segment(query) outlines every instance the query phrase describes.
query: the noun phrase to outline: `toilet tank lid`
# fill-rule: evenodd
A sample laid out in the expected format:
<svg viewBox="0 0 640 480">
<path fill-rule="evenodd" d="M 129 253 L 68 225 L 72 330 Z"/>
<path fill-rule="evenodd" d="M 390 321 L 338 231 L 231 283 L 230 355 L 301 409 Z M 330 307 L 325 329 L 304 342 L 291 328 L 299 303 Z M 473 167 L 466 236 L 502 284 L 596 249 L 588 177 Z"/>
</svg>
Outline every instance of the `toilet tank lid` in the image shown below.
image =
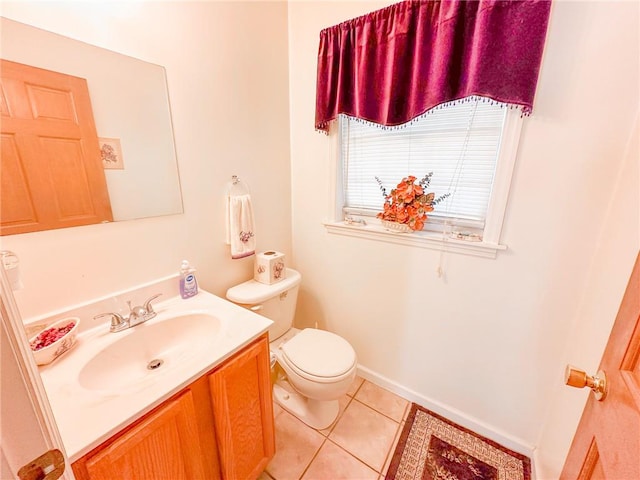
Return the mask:
<svg viewBox="0 0 640 480">
<path fill-rule="evenodd" d="M 270 285 L 261 283 L 251 279 L 228 289 L 226 293 L 227 299 L 236 303 L 245 304 L 258 304 L 276 296 L 298 285 L 301 280 L 301 274 L 294 269 L 286 268 L 286 277 L 280 281 Z"/>
</svg>

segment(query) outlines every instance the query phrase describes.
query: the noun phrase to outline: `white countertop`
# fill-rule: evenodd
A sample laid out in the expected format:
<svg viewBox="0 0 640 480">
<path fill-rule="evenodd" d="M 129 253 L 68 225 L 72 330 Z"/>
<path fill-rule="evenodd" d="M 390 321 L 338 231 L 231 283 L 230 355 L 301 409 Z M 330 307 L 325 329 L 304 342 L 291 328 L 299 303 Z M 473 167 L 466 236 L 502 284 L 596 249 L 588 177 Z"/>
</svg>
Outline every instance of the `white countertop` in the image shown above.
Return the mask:
<svg viewBox="0 0 640 480">
<path fill-rule="evenodd" d="M 119 333 L 110 333 L 108 319 L 103 323 L 88 329 L 81 329 L 76 345 L 72 349 L 50 365 L 40 367 L 41 376 L 70 462 L 75 461 L 126 426 L 142 416 L 216 366 L 266 331 L 273 322 L 268 319 L 207 292 L 201 291 L 194 297 L 184 300 L 178 296 L 153 304 L 158 315 L 145 323 Z M 163 321 L 175 314 L 204 313 L 218 317 L 221 326 L 203 352 L 188 356 L 180 361 L 179 365 L 156 371 L 146 379 L 129 388 L 117 391 L 85 389 L 78 381 L 80 371 L 97 353 L 135 329 Z"/>
</svg>

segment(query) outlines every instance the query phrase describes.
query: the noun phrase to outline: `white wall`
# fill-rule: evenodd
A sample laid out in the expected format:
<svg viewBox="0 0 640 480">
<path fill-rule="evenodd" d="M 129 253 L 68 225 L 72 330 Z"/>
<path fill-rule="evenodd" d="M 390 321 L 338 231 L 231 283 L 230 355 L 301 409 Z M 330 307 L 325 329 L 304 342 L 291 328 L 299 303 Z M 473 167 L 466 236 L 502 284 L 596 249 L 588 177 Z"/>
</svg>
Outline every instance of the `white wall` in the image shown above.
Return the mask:
<svg viewBox="0 0 640 480">
<path fill-rule="evenodd" d="M 254 202 L 258 249 L 275 249 L 291 255 L 291 236 L 288 107 L 287 6 L 282 2 L 31 2 L 2 2 L 0 11 L 3 16 L 164 66 L 167 74 L 185 213 L 180 215 L 3 237 L 0 245 L 19 254 L 24 288 L 15 293 L 23 317 L 28 318 L 177 272 L 182 259 L 187 257 L 198 269 L 197 274 L 201 287 L 222 295 L 228 287 L 252 274 L 253 258 L 231 261 L 228 246 L 224 245 L 224 198 L 231 176 L 236 174 L 249 185 Z M 149 183 L 139 188 L 153 188 L 153 174 Z"/>
<path fill-rule="evenodd" d="M 361 365 L 429 404 L 464 415 L 471 424 L 483 426 L 526 447 L 536 446 L 567 357 L 567 343 L 572 335 L 592 270 L 602 228 L 623 161 L 624 152 L 638 107 L 638 4 L 634 2 L 554 2 L 533 116 L 525 120 L 502 236 L 508 250 L 493 260 L 413 248 L 327 234 L 321 223 L 329 218 L 332 139 L 314 132 L 314 95 L 319 30 L 392 2 L 327 2 L 305 1 L 289 3 L 293 236 L 295 262 L 304 277 L 298 320 L 301 325 L 317 323 L 346 337 L 356 348 Z M 601 294 L 609 307 L 619 302 L 626 279 L 623 267 L 611 271 L 617 282 Z M 637 237 L 621 237 L 624 247 L 611 252 L 617 265 L 631 266 L 630 250 L 638 249 Z M 638 216 L 637 202 L 614 221 L 633 233 Z M 570 421 L 562 427 L 572 435 L 575 423 Z M 441 262 L 446 274 L 438 279 L 436 269 Z M 559 469 L 556 458 L 550 462 L 551 472 Z"/>
<path fill-rule="evenodd" d="M 638 240 L 637 166 L 623 162 L 626 144 L 630 146 L 627 158 L 637 159 L 637 143 L 627 142 L 638 107 L 638 3 L 554 2 L 548 40 L 533 117 L 526 119 L 502 239 L 510 249 L 491 260 L 329 235 L 320 224 L 328 218 L 331 140 L 313 131 L 318 30 L 391 2 L 291 2 L 288 7 L 282 2 L 198 2 L 56 3 L 2 2 L 2 15 L 166 66 L 185 207 L 184 215 L 3 237 L 1 246 L 20 255 L 25 289 L 15 293 L 24 317 L 34 316 L 175 272 L 182 257 L 196 264 L 201 285 L 217 294 L 250 274 L 252 259 L 231 261 L 223 241 L 223 197 L 229 176 L 238 174 L 250 184 L 255 203 L 259 248 L 283 250 L 303 275 L 298 324 L 318 324 L 343 335 L 355 346 L 363 367 L 432 402 L 526 445 L 541 445 L 541 463 L 551 479 L 559 469 L 585 397 L 582 391 L 562 391 L 559 382 L 568 359 L 592 371 L 600 354 L 571 346 L 572 329 L 589 322 L 588 345 L 600 350 L 626 282 Z M 435 273 L 441 261 L 446 274 L 442 280 Z"/>
<path fill-rule="evenodd" d="M 618 172 L 617 180 L 612 196 L 608 202 L 608 211 L 604 222 L 600 223 L 597 251 L 588 264 L 587 283 L 572 323 L 572 332 L 568 339 L 563 362 L 585 370 L 590 374 L 596 373 L 612 327 L 636 257 L 640 249 L 640 169 L 639 123 L 637 119 L 628 144 L 624 160 Z M 537 443 L 539 447 L 537 467 L 540 478 L 554 478 L 563 462 L 590 391 L 570 389 L 563 385 L 562 378 L 554 378 L 550 407 Z"/>
</svg>

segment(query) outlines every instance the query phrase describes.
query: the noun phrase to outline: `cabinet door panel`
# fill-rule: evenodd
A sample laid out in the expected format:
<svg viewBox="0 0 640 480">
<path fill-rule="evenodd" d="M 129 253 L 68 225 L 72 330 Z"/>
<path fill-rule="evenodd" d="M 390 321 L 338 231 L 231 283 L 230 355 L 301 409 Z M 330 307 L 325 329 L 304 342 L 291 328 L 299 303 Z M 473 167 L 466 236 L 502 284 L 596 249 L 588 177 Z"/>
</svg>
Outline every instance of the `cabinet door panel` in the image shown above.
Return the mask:
<svg viewBox="0 0 640 480">
<path fill-rule="evenodd" d="M 210 375 L 209 379 L 223 476 L 227 480 L 255 479 L 265 468 L 275 452 L 275 443 L 269 362 L 269 346 L 266 335 Z"/>
<path fill-rule="evenodd" d="M 169 402 L 107 446 L 86 460 L 86 470 L 91 480 L 111 480 L 115 478 L 142 480 L 188 480 L 204 478 L 204 474 L 196 420 L 196 415 L 191 391 L 187 391 L 179 397 Z"/>
</svg>

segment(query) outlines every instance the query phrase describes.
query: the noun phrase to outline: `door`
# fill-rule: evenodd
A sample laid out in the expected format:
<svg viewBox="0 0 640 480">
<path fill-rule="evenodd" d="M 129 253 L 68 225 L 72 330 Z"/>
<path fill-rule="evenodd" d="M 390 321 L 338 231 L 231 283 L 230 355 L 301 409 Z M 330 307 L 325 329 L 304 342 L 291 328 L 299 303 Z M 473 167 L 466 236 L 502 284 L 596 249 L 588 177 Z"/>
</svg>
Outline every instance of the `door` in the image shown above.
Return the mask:
<svg viewBox="0 0 640 480">
<path fill-rule="evenodd" d="M 62 478 L 73 479 L 70 466 L 63 452 L 62 442 L 57 431 L 35 363 L 28 348 L 23 326 L 3 268 L 0 265 L 0 343 L 1 365 L 0 388 L 0 423 L 0 479 L 23 479 L 40 478 L 39 469 L 47 474 L 46 480 L 58 478 L 57 474 L 62 473 Z M 53 452 L 47 456 L 48 450 Z M 41 460 L 33 461 L 42 456 Z"/>
<path fill-rule="evenodd" d="M 588 400 L 573 441 L 561 475 L 561 479 L 585 479 L 640 480 L 640 254 L 637 259 L 602 359 L 600 369 L 605 372 L 608 392 L 600 402 L 592 393 Z"/>
<path fill-rule="evenodd" d="M 1 74 L 0 95 L 1 131 L 1 172 L 0 233 L 4 235 L 99 223 L 113 220 L 87 83 L 84 79 L 0 59 Z"/>
</svg>

